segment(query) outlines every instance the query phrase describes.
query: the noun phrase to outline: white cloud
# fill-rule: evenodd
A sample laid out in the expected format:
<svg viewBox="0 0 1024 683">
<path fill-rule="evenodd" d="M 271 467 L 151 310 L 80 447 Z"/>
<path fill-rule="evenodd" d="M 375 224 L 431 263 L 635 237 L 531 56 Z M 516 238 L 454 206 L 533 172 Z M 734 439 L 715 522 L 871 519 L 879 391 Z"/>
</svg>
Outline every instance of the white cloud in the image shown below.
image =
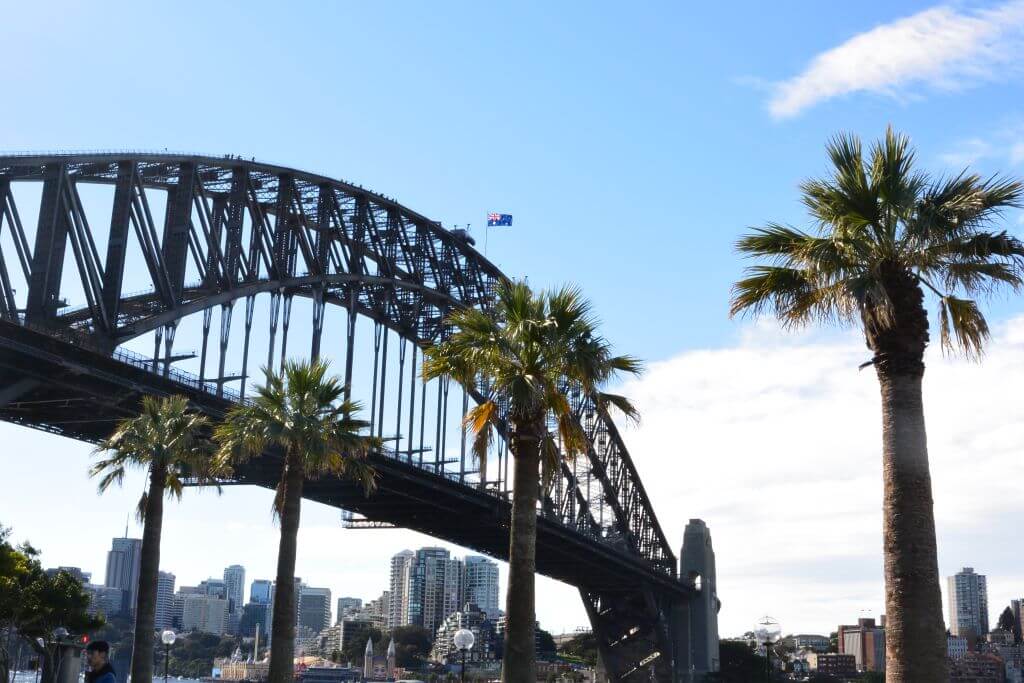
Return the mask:
<svg viewBox="0 0 1024 683">
<path fill-rule="evenodd" d="M 767 612 L 780 620 L 784 629 L 826 633 L 865 610 L 884 613 L 881 535 L 880 407 L 874 371 L 856 367 L 870 356 L 859 336 L 790 335 L 761 325 L 733 348 L 690 352 L 654 365 L 647 376 L 624 387 L 645 416 L 642 425 L 625 436 L 668 538 L 679 542 L 687 519 L 700 516 L 709 524 L 717 557 L 723 634 L 740 634 Z M 1015 394 L 1024 376 L 1024 318 L 1018 318 L 997 332 L 983 365 L 950 360 L 930 351 L 924 390 L 939 538 L 940 570 L 945 577 L 967 564 L 988 575 L 993 619 L 1010 598 L 1024 594 L 1021 569 L 1005 545 L 1019 535 L 1017 522 L 1024 510 L 1017 483 L 1024 474 L 1024 407 Z"/>
<path fill-rule="evenodd" d="M 774 118 L 790 117 L 820 102 L 848 93 L 867 92 L 902 98 L 914 97 L 916 87 L 923 86 L 945 90 L 957 90 L 978 81 L 1003 77 L 1016 68 L 1024 22 L 1024 2 L 1014 0 L 987 10 L 962 13 L 949 6 L 938 6 L 858 34 L 841 44 L 816 56 L 802 73 L 778 84 L 767 107 Z"/>
</svg>

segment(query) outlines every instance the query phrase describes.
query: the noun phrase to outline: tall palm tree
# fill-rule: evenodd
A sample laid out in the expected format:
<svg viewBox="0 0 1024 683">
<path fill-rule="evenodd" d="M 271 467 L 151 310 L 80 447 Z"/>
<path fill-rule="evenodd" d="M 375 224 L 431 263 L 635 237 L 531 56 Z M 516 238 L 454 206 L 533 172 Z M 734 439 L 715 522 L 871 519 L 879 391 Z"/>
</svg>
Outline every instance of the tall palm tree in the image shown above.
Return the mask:
<svg viewBox="0 0 1024 683">
<path fill-rule="evenodd" d="M 123 420 L 109 437 L 99 443 L 94 453 L 104 456 L 91 466 L 90 476 L 99 477 L 98 488 L 101 494 L 114 484 L 121 485 L 127 468 L 138 467 L 148 469 L 149 482 L 137 505 L 137 516 L 143 523 L 139 583 L 135 613 L 131 675 L 133 682 L 146 683 L 153 679 L 153 647 L 164 496 L 181 499 L 185 475 L 196 477 L 200 483 L 209 483 L 230 472 L 223 463 L 211 457 L 210 442 L 204 437 L 208 424 L 206 417 L 188 409 L 188 400 L 182 396 L 159 398 L 147 395 L 143 399 L 139 415 Z"/>
<path fill-rule="evenodd" d="M 285 459 L 274 502 L 274 511 L 280 522 L 280 536 L 272 628 L 269 683 L 285 683 L 292 680 L 293 670 L 296 606 L 294 578 L 303 486 L 306 479 L 330 475 L 354 478 L 362 482 L 368 494 L 374 483 L 374 473 L 365 457 L 370 449 L 378 445 L 376 439 L 360 434 L 369 424 L 356 418 L 360 404 L 344 398 L 345 386 L 335 377 L 327 375 L 328 365 L 320 361 L 306 362 L 288 361 L 279 374 L 265 368 L 265 384 L 257 388 L 257 395 L 251 403 L 236 406 L 215 429 L 215 437 L 220 445 L 220 456 L 229 460 L 242 460 L 261 455 L 268 449 L 278 449 Z"/>
<path fill-rule="evenodd" d="M 946 649 L 939 588 L 934 517 L 922 399 L 923 357 L 930 334 L 924 302 L 926 292 L 937 300 L 940 343 L 945 350 L 979 359 L 990 330 L 974 299 L 1004 285 L 1015 290 L 1023 284 L 1024 244 L 1005 233 L 994 230 L 1004 208 L 1020 206 L 1024 185 L 995 177 L 987 180 L 966 172 L 947 178 L 934 178 L 914 169 L 914 153 L 907 138 L 890 130 L 865 156 L 859 140 L 850 134 L 836 137 L 827 146 L 833 169 L 829 178 L 802 183 L 802 199 L 816 224 L 813 234 L 774 223 L 754 230 L 737 242 L 739 252 L 767 260 L 769 264 L 753 266 L 733 288 L 731 313 L 772 311 L 787 327 L 817 322 L 860 323 L 881 388 L 883 449 L 883 540 L 886 593 L 887 681 L 901 683 L 947 680 Z"/>
<path fill-rule="evenodd" d="M 448 339 L 425 351 L 424 380 L 447 375 L 482 395 L 482 401 L 465 415 L 464 422 L 475 432 L 473 450 L 484 472 L 487 452 L 495 431 L 507 419 L 509 446 L 515 460 L 509 559 L 506 629 L 502 679 L 505 683 L 534 683 L 537 679 L 534 647 L 536 515 L 542 472 L 547 483 L 555 476 L 561 458 L 587 452 L 587 438 L 572 412 L 567 394 L 573 387 L 595 397 L 601 409 L 613 404 L 631 417 L 637 416 L 634 408 L 626 398 L 599 390 L 619 372 L 639 374 L 642 364 L 630 356 L 613 356 L 608 342 L 596 334 L 596 321 L 578 289 L 570 287 L 535 295 L 525 283 L 506 283 L 499 289 L 495 305 L 491 310 L 463 309 L 452 314 L 447 321 L 456 329 Z M 554 433 L 548 428 L 549 417 L 557 426 Z M 556 441 L 559 436 L 562 445 L 561 454 Z"/>
</svg>

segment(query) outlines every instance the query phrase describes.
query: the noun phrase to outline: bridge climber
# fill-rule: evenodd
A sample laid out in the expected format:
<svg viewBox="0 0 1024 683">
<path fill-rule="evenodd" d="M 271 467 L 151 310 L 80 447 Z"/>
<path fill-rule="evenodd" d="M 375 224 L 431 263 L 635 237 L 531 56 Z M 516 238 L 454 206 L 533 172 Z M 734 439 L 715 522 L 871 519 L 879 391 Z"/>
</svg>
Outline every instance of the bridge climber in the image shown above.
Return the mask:
<svg viewBox="0 0 1024 683">
<path fill-rule="evenodd" d="M 422 347 L 445 337 L 447 313 L 461 307 L 486 307 L 505 276 L 473 247 L 472 241 L 382 195 L 340 180 L 229 156 L 116 152 L 0 156 L 0 419 L 93 443 L 106 436 L 117 421 L 134 413 L 142 395 L 185 394 L 200 411 L 216 419 L 245 397 L 257 366 L 277 367 L 291 354 L 333 358 L 353 396 L 364 402 L 364 417 L 386 446 L 371 457 L 380 476 L 378 490 L 367 498 L 357 484 L 340 480 L 309 481 L 306 497 L 362 516 L 371 523 L 406 527 L 507 560 L 510 482 L 508 445 L 500 439 L 487 472 L 474 464 L 460 418 L 478 396 L 446 378 L 424 382 L 418 372 Z M 538 508 L 537 571 L 578 588 L 595 634 L 603 663 L 612 680 L 688 681 L 717 666 L 718 651 L 714 559 L 707 527 L 699 520 L 690 520 L 679 568 L 617 427 L 589 396 L 576 392 L 571 407 L 588 437 L 588 455 L 565 463 Z M 275 487 L 282 463 L 270 453 L 239 468 L 231 484 Z M 181 352 L 186 339 L 199 350 Z"/>
</svg>

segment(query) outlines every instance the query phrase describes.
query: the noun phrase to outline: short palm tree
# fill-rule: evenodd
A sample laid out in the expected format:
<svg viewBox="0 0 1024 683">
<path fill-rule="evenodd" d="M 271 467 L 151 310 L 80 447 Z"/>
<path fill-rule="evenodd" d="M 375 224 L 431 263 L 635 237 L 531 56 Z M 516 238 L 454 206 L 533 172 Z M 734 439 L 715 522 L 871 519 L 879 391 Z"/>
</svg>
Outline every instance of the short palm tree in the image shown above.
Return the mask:
<svg viewBox="0 0 1024 683">
<path fill-rule="evenodd" d="M 279 450 L 284 460 L 274 502 L 274 511 L 280 521 L 280 537 L 272 625 L 269 683 L 285 683 L 292 680 L 296 613 L 296 601 L 294 580 L 302 495 L 305 480 L 330 475 L 358 479 L 370 492 L 374 483 L 374 473 L 365 457 L 378 441 L 361 433 L 369 424 L 356 418 L 360 404 L 344 398 L 345 386 L 335 377 L 327 375 L 328 365 L 321 361 L 306 362 L 288 361 L 279 374 L 265 368 L 266 383 L 258 388 L 253 402 L 236 406 L 214 430 L 221 458 L 237 461 L 261 455 L 269 449 Z"/>
<path fill-rule="evenodd" d="M 229 473 L 228 468 L 211 456 L 210 442 L 205 436 L 208 424 L 205 417 L 189 409 L 187 399 L 181 395 L 162 398 L 146 395 L 142 402 L 140 414 L 122 421 L 111 435 L 97 446 L 95 452 L 104 456 L 92 465 L 89 475 L 99 477 L 98 488 L 101 494 L 113 484 L 121 485 L 127 468 L 138 467 L 148 469 L 149 482 L 137 505 L 137 516 L 144 524 L 140 558 L 140 573 L 135 615 L 135 624 L 131 676 L 133 681 L 149 682 L 153 675 L 153 646 L 164 496 L 181 499 L 185 476 L 194 477 L 200 483 L 211 483 Z"/>
<path fill-rule="evenodd" d="M 1023 284 L 1024 244 L 993 226 L 1005 208 L 1019 206 L 1024 188 L 1020 183 L 996 178 L 986 180 L 966 172 L 938 180 L 914 169 L 914 153 L 907 138 L 891 131 L 865 155 L 857 137 L 838 136 L 827 146 L 834 172 L 827 179 L 806 181 L 801 187 L 803 201 L 815 223 L 813 234 L 772 223 L 738 240 L 738 251 L 769 263 L 751 267 L 733 289 L 731 314 L 770 311 L 788 327 L 817 322 L 860 323 L 881 388 L 883 423 L 883 535 L 886 599 L 887 681 L 901 683 L 948 680 L 945 639 L 939 587 L 933 507 L 922 399 L 923 355 L 930 336 L 924 294 L 937 301 L 940 343 L 945 350 L 979 358 L 988 335 L 987 323 L 974 299 L 1004 285 L 1015 290 Z"/>
<path fill-rule="evenodd" d="M 424 380 L 447 375 L 483 396 L 481 402 L 463 418 L 475 433 L 473 450 L 484 472 L 488 448 L 496 428 L 507 428 L 510 450 L 515 458 L 507 601 L 507 623 L 502 680 L 506 683 L 534 683 L 537 679 L 534 647 L 536 514 L 543 468 L 545 479 L 555 476 L 562 457 L 572 457 L 588 450 L 587 438 L 570 407 L 568 392 L 574 388 L 595 397 L 601 409 L 612 404 L 634 418 L 637 412 L 626 398 L 599 391 L 620 372 L 638 374 L 642 364 L 630 356 L 613 356 L 608 343 L 596 334 L 596 322 L 578 289 L 569 287 L 536 296 L 524 283 L 505 283 L 499 290 L 494 307 L 488 310 L 466 309 L 455 312 L 447 320 L 456 329 L 448 339 L 425 351 Z M 548 428 L 550 419 L 557 426 L 554 433 Z"/>
</svg>

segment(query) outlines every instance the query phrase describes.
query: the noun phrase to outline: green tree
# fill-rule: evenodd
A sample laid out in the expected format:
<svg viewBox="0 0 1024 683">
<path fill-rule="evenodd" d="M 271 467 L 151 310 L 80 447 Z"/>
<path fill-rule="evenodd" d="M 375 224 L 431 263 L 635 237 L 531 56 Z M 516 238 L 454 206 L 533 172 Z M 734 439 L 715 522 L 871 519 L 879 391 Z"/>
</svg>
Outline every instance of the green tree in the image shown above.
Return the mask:
<svg viewBox="0 0 1024 683">
<path fill-rule="evenodd" d="M 1014 617 L 1012 609 L 1008 606 L 1000 614 L 997 624 L 997 628 L 1013 634 L 1016 630 L 1016 621 Z"/>
<path fill-rule="evenodd" d="M 557 647 L 551 633 L 543 629 L 538 628 L 536 632 L 536 647 L 539 658 L 546 660 L 553 659 L 557 652 Z"/>
<path fill-rule="evenodd" d="M 941 347 L 978 359 L 990 332 L 974 299 L 1001 286 L 1021 287 L 1024 243 L 992 227 L 1003 208 L 1019 206 L 1024 188 L 1017 182 L 966 174 L 935 180 L 914 168 L 914 153 L 907 138 L 891 131 L 865 155 L 857 138 L 846 134 L 831 141 L 827 148 L 834 170 L 829 178 L 802 183 L 802 199 L 816 226 L 815 234 L 772 223 L 739 239 L 738 251 L 769 262 L 751 268 L 733 288 L 731 314 L 770 311 L 788 327 L 827 321 L 861 325 L 881 389 L 883 450 L 883 539 L 886 586 L 887 677 L 890 683 L 946 680 L 948 676 L 938 575 L 933 507 L 922 399 L 923 357 L 929 337 L 925 290 L 936 296 Z"/>
<path fill-rule="evenodd" d="M 433 642 L 433 634 L 426 628 L 415 625 L 409 625 L 394 628 L 389 636 L 395 641 L 396 651 L 396 665 L 404 667 L 414 667 L 422 665 L 428 658 Z"/>
<path fill-rule="evenodd" d="M 372 627 L 363 638 L 349 638 L 342 648 L 342 661 L 362 666 L 366 645 L 367 637 L 374 642 L 374 651 L 379 654 L 383 653 L 380 648 L 385 645 L 382 632 L 378 629 Z"/>
<path fill-rule="evenodd" d="M 0 634 L 5 635 L 0 640 L 0 674 L 9 675 L 10 662 L 6 646 L 11 633 L 16 632 L 21 641 L 34 651 L 42 663 L 40 676 L 42 683 L 53 683 L 56 675 L 55 658 L 56 650 L 51 642 L 54 630 L 61 627 L 76 635 L 87 634 L 103 625 L 103 619 L 88 614 L 90 598 L 79 580 L 63 570 L 50 575 L 43 570 L 38 559 L 39 552 L 27 543 L 15 548 L 9 541 L 10 530 L 0 526 Z M 42 639 L 46 644 L 40 646 L 37 639 Z"/>
<path fill-rule="evenodd" d="M 720 671 L 707 677 L 708 682 L 723 683 L 760 683 L 769 680 L 767 671 L 765 658 L 755 654 L 747 644 L 742 642 L 723 640 L 720 644 Z"/>
<path fill-rule="evenodd" d="M 354 478 L 362 482 L 368 495 L 374 484 L 374 473 L 366 458 L 370 449 L 378 444 L 375 439 L 360 434 L 369 424 L 354 417 L 360 410 L 359 404 L 345 398 L 345 386 L 335 377 L 327 375 L 328 365 L 321 361 L 306 362 L 288 361 L 280 374 L 265 369 L 265 384 L 257 388 L 257 395 L 251 403 L 236 406 L 216 429 L 221 458 L 239 461 L 261 455 L 271 447 L 283 454 L 283 464 L 274 502 L 274 511 L 281 522 L 270 654 L 269 683 L 285 683 L 292 679 L 296 612 L 294 576 L 304 479 L 329 476 Z"/>
<path fill-rule="evenodd" d="M 506 683 L 535 683 L 537 679 L 534 645 L 535 597 L 536 509 L 540 492 L 541 470 L 546 484 L 555 477 L 562 457 L 572 457 L 587 450 L 587 437 L 573 415 L 568 393 L 577 389 L 596 398 L 600 411 L 613 404 L 632 417 L 637 413 L 627 399 L 599 391 L 619 372 L 640 373 L 641 363 L 630 356 L 613 356 L 608 343 L 596 334 L 596 321 L 578 289 L 568 287 L 536 296 L 525 283 L 505 283 L 499 288 L 494 306 L 488 310 L 468 309 L 455 312 L 447 320 L 456 330 L 448 339 L 425 351 L 424 380 L 448 375 L 483 398 L 464 418 L 475 434 L 473 451 L 479 462 L 482 486 L 486 478 L 486 458 L 495 428 L 507 420 L 509 447 L 515 459 L 509 558 L 509 576 L 502 681 Z M 554 434 L 548 427 L 549 417 L 556 426 Z"/>
<path fill-rule="evenodd" d="M 560 649 L 561 653 L 578 659 L 583 663 L 593 666 L 597 663 L 598 651 L 598 647 L 596 637 L 593 633 L 583 633 L 564 643 Z"/>
<path fill-rule="evenodd" d="M 164 497 L 181 499 L 185 476 L 196 476 L 201 482 L 227 474 L 227 468 L 211 455 L 209 443 L 204 436 L 208 423 L 205 417 L 188 409 L 188 400 L 182 396 L 159 398 L 147 395 L 143 399 L 139 415 L 123 420 L 109 437 L 98 445 L 95 452 L 103 457 L 91 466 L 90 476 L 99 477 L 98 488 L 101 495 L 113 484 L 121 485 L 127 468 L 134 467 L 148 470 L 148 486 L 138 502 L 137 516 L 143 523 L 139 583 L 135 608 L 135 623 L 132 654 L 131 679 L 137 683 L 149 683 L 153 677 L 156 596 L 157 592 Z"/>
</svg>

